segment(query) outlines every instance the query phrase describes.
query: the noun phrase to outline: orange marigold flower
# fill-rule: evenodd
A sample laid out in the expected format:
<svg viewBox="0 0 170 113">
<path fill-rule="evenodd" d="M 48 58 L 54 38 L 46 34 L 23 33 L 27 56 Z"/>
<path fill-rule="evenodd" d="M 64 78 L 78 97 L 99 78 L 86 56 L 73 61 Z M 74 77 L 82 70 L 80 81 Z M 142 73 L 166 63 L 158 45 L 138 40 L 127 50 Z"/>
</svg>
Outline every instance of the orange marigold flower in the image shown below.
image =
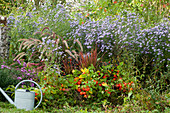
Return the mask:
<svg viewBox="0 0 170 113">
<path fill-rule="evenodd" d="M 85 98 L 87 98 L 87 95 L 84 95 Z"/>
<path fill-rule="evenodd" d="M 106 12 L 107 11 L 105 7 L 104 12 Z"/>
<path fill-rule="evenodd" d="M 38 100 L 37 96 L 36 98 L 35 96 L 35 100 Z"/>
</svg>

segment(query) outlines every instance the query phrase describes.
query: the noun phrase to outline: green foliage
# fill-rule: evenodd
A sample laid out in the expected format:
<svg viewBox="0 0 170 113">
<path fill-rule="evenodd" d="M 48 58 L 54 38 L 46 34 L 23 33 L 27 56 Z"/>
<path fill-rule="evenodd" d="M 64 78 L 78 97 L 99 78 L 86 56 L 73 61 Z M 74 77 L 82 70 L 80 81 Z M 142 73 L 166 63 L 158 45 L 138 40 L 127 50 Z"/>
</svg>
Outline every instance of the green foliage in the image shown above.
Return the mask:
<svg viewBox="0 0 170 113">
<path fill-rule="evenodd" d="M 2 88 L 6 88 L 10 85 L 16 85 L 18 82 L 19 81 L 15 78 L 14 77 L 15 74 L 19 72 L 14 69 L 10 69 L 4 68 L 2 69 L 1 67 L 0 72 L 0 87 Z"/>
<path fill-rule="evenodd" d="M 28 2 L 26 1 L 28 0 L 0 0 L 0 11 L 1 15 L 6 15 L 10 14 L 13 9 L 20 6 L 26 6 Z"/>
<path fill-rule="evenodd" d="M 43 110 L 38 109 L 30 111 L 28 111 L 21 109 L 17 109 L 14 105 L 4 102 L 0 102 L 0 112 L 5 113 L 24 113 L 22 112 L 27 113 L 33 112 L 36 113 L 49 113 Z"/>
<path fill-rule="evenodd" d="M 154 90 L 144 89 L 143 89 L 139 87 L 133 92 L 135 92 L 131 100 L 124 103 L 123 107 L 122 105 L 122 110 L 120 111 L 125 112 L 125 111 L 132 112 L 136 111 L 142 112 L 140 111 L 145 112 L 165 112 L 165 113 L 169 110 L 167 109 L 169 106 L 169 97 L 170 95 L 168 89 L 166 92 L 162 93 L 159 92 L 159 91 L 152 89 Z"/>
<path fill-rule="evenodd" d="M 121 11 L 126 10 L 134 12 L 138 14 L 139 14 L 140 17 L 144 17 L 146 22 L 153 24 L 157 22 L 164 17 L 168 17 L 169 9 L 169 0 L 145 0 L 147 1 L 141 0 L 122 0 L 124 1 L 116 0 L 112 1 L 108 0 L 92 0 L 95 2 L 86 2 L 83 4 L 83 8 L 82 6 L 75 11 L 77 11 L 81 13 L 86 17 L 91 17 L 98 20 L 99 19 L 104 18 L 107 16 L 113 16 L 119 14 Z"/>
<path fill-rule="evenodd" d="M 75 69 L 71 71 L 74 74 L 69 74 L 65 76 L 61 76 L 60 74 L 56 73 L 58 70 L 52 67 L 54 66 L 48 64 L 46 70 L 39 72 L 40 82 L 41 86 L 42 84 L 44 94 L 42 106 L 44 108 L 48 108 L 48 106 L 55 106 L 59 108 L 62 108 L 65 102 L 67 102 L 72 106 L 77 105 L 81 105 L 85 106 L 87 104 L 91 104 L 95 102 L 102 104 L 101 101 L 104 99 L 108 100 L 108 98 L 111 98 L 108 102 L 111 106 L 124 103 L 123 102 L 123 98 L 127 96 L 130 98 L 131 97 L 133 88 L 135 88 L 135 83 L 136 83 L 135 79 L 130 72 L 126 72 L 126 67 L 124 63 L 120 62 L 115 68 L 115 63 L 113 64 L 105 64 L 96 71 L 95 70 L 94 66 L 92 65 L 87 68 L 83 68 L 80 70 Z M 37 94 L 37 98 L 41 97 Z"/>
<path fill-rule="evenodd" d="M 18 73 L 19 75 L 19 72 L 17 70 L 13 69 L 7 69 L 10 67 L 6 67 L 4 63 L 1 63 L 0 68 L 0 86 L 4 91 L 8 86 L 12 85 L 16 85 L 19 81 L 13 76 Z M 1 101 L 4 100 L 2 101 L 6 100 L 2 94 L 0 94 L 0 101 Z"/>
</svg>

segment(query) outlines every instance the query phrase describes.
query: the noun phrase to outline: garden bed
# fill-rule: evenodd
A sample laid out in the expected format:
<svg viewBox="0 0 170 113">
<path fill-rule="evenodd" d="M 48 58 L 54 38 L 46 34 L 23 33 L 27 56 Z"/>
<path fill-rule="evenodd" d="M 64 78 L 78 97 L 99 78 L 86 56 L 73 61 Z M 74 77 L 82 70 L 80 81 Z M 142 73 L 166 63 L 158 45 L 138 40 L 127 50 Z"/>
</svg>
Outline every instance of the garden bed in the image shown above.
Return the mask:
<svg viewBox="0 0 170 113">
<path fill-rule="evenodd" d="M 85 2 L 77 7 L 72 7 L 70 3 L 62 4 L 46 2 L 42 5 L 38 6 L 32 2 L 28 2 L 18 7 L 14 7 L 8 15 L 7 25 L 11 30 L 7 33 L 11 37 L 10 41 L 9 55 L 9 59 L 1 58 L 0 62 L 1 66 L 0 73 L 0 78 L 12 78 L 10 79 L 0 79 L 1 86 L 4 90 L 13 91 L 17 82 L 27 79 L 36 81 L 42 87 L 43 95 L 43 99 L 40 108 L 48 112 L 53 111 L 66 110 L 73 112 L 77 109 L 85 112 L 87 111 L 92 112 L 96 110 L 100 112 L 150 112 L 167 112 L 169 109 L 170 86 L 169 88 L 169 64 L 170 60 L 169 51 L 169 33 L 170 29 L 169 25 L 170 21 L 167 17 L 169 1 L 154 1 L 146 2 L 138 0 L 135 2 L 130 0 L 126 2 L 116 1 L 97 1 Z M 40 93 L 34 84 L 27 84 L 31 87 L 27 89 L 35 91 L 35 98 L 36 104 L 40 99 Z M 27 88 L 24 83 L 21 88 Z"/>
</svg>

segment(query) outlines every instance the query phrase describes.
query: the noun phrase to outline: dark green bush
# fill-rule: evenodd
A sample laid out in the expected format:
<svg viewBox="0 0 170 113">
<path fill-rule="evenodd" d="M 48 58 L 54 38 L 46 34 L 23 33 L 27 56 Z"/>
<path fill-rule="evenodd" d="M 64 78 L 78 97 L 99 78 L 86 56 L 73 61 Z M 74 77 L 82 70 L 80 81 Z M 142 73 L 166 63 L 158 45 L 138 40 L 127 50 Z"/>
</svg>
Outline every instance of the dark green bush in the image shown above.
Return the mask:
<svg viewBox="0 0 170 113">
<path fill-rule="evenodd" d="M 3 70 L 1 67 L 0 72 L 0 87 L 2 88 L 6 88 L 10 85 L 16 85 L 19 81 L 15 78 L 13 76 L 15 72 L 16 75 L 16 70 L 12 69 L 3 68 Z"/>
<path fill-rule="evenodd" d="M 5 67 L 5 68 L 2 67 L 6 65 L 1 64 L 0 68 L 1 66 L 0 71 L 0 87 L 4 90 L 10 85 L 15 85 L 20 81 L 18 80 L 14 77 L 14 74 L 18 74 L 20 72 L 16 72 L 18 71 L 14 69 L 9 69 Z M 0 93 L 0 101 L 5 101 L 6 100 L 4 96 Z"/>
</svg>

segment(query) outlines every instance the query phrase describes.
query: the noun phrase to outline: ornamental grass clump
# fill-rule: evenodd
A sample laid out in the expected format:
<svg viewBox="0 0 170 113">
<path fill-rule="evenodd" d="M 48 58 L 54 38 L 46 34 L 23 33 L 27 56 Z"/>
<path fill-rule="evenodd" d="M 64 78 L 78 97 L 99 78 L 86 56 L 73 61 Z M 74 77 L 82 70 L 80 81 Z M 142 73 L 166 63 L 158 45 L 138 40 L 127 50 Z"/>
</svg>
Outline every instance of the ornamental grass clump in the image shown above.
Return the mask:
<svg viewBox="0 0 170 113">
<path fill-rule="evenodd" d="M 44 27 L 48 27 L 52 29 L 55 33 L 61 36 L 66 35 L 64 34 L 70 30 L 70 25 L 68 21 L 72 19 L 71 18 L 67 12 L 68 12 L 64 7 L 63 5 L 59 4 L 56 5 L 56 7 L 53 7 L 48 4 L 46 5 L 42 5 L 38 10 L 33 6 L 35 5 L 29 5 L 25 8 L 21 7 L 14 9 L 8 17 L 8 22 L 7 24 L 11 29 L 9 33 L 9 37 L 10 35 L 11 37 L 10 43 L 11 42 L 10 54 L 12 58 L 12 54 L 18 53 L 19 43 L 16 43 L 18 40 L 23 39 L 33 38 L 41 40 L 40 39 L 40 37 L 36 35 L 33 35 L 35 31 L 36 32 L 43 30 Z M 48 7 L 48 11 L 47 9 Z"/>
<path fill-rule="evenodd" d="M 68 69 L 67 67 L 71 68 L 73 69 L 71 71 L 69 68 L 69 73 L 70 72 L 74 69 L 79 69 L 79 70 L 83 68 L 87 68 L 92 65 L 97 69 L 95 70 L 99 69 L 99 68 L 102 63 L 101 64 L 102 60 L 101 62 L 102 57 L 100 58 L 98 57 L 100 53 L 100 51 L 98 54 L 97 47 L 96 45 L 95 49 L 91 49 L 91 51 L 87 53 L 84 53 L 82 48 L 81 51 L 77 52 L 74 50 L 71 51 L 67 50 L 66 49 L 66 54 L 67 52 L 69 56 L 70 54 L 71 59 L 70 57 L 70 61 L 68 64 L 66 58 L 64 62 L 63 60 L 63 62 L 65 69 Z M 80 45 L 81 48 L 81 43 L 77 40 Z M 71 63 L 75 66 L 72 66 L 70 67 Z M 73 62 L 71 61 L 76 60 Z"/>
<path fill-rule="evenodd" d="M 64 48 L 62 48 L 62 45 L 65 47 L 64 44 L 61 44 L 60 45 L 62 38 L 54 33 L 55 32 L 50 33 L 50 29 L 47 27 L 46 27 L 40 32 L 36 32 L 33 34 L 42 38 L 40 40 L 32 38 L 26 39 L 21 39 L 18 41 L 22 41 L 19 48 L 19 52 L 20 52 L 14 59 L 14 60 L 18 59 L 18 60 L 26 56 L 25 59 L 27 62 L 31 62 L 32 61 L 40 63 L 40 62 L 49 61 L 49 63 L 53 63 L 53 64 L 61 61 L 64 53 Z M 62 42 L 64 43 L 64 39 Z"/>
</svg>

